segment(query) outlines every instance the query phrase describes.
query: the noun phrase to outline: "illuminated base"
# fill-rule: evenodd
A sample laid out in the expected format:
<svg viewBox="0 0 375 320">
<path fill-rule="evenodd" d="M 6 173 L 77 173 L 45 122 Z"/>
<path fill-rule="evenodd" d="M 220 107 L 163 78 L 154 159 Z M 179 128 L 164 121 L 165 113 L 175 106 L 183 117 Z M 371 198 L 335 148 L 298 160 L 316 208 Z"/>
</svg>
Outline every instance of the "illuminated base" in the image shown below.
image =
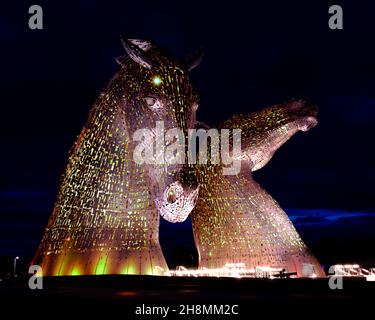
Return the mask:
<svg viewBox="0 0 375 320">
<path fill-rule="evenodd" d="M 152 249 L 142 250 L 113 251 L 111 252 L 88 252 L 80 253 L 68 252 L 64 254 L 51 254 L 38 257 L 33 263 L 41 266 L 43 271 L 43 276 L 65 276 L 88 275 L 122 274 L 147 275 L 164 275 L 159 269 L 154 267 L 159 266 L 165 270 L 169 269 L 162 254 L 160 247 Z"/>
<path fill-rule="evenodd" d="M 333 272 L 335 276 L 352 277 L 365 277 L 367 281 L 375 281 L 375 268 L 366 269 L 361 267 L 359 264 L 346 264 L 344 265 L 335 265 L 330 268 Z"/>
<path fill-rule="evenodd" d="M 244 278 L 266 278 L 273 279 L 278 278 L 289 277 L 296 278 L 298 274 L 286 274 L 284 269 L 280 267 L 258 266 L 249 269 L 242 263 L 237 263 L 233 264 L 227 264 L 221 268 L 212 268 L 192 269 L 188 269 L 180 265 L 176 270 L 172 270 L 164 272 L 164 275 L 170 276 L 197 277 L 221 277 Z M 317 276 L 314 272 L 308 277 L 312 278 L 316 278 Z"/>
</svg>

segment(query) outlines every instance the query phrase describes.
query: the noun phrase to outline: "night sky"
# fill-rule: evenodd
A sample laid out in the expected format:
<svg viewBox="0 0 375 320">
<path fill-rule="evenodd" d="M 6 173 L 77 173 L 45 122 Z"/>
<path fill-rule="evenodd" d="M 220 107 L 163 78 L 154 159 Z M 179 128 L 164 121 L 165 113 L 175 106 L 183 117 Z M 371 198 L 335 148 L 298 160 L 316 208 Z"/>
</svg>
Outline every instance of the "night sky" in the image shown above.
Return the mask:
<svg viewBox="0 0 375 320">
<path fill-rule="evenodd" d="M 264 168 L 255 173 L 255 178 L 286 210 L 304 239 L 323 264 L 354 261 L 375 266 L 375 199 L 374 194 L 375 172 L 374 132 L 375 114 L 375 7 L 374 1 L 297 1 L 232 1 L 219 5 L 217 1 L 35 1 L 2 1 L 0 5 L 0 77 L 1 109 L 0 208 L 0 256 L 23 256 L 25 261 L 34 254 L 54 204 L 60 176 L 64 168 L 69 150 L 81 130 L 93 102 L 118 68 L 115 58 L 123 54 L 120 37 L 150 39 L 180 58 L 202 46 L 206 53 L 202 64 L 191 73 L 191 81 L 202 97 L 197 119 L 214 127 L 234 113 L 246 113 L 295 98 L 304 98 L 320 107 L 319 125 L 307 133 L 299 133 L 280 149 Z M 161 222 L 161 243 L 170 265 L 196 261 L 189 220 L 179 225 Z M 344 11 L 344 30 L 328 29 L 328 9 L 330 4 L 341 4 Z M 33 4 L 40 4 L 44 11 L 44 30 L 28 29 L 28 7 Z"/>
</svg>

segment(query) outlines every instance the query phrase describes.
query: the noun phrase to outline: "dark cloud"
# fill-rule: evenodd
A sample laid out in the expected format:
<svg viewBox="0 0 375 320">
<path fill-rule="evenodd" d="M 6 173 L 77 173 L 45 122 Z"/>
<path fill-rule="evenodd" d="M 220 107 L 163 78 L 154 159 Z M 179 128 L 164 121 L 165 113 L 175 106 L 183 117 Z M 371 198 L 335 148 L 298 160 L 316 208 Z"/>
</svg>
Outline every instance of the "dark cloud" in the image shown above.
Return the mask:
<svg viewBox="0 0 375 320">
<path fill-rule="evenodd" d="M 332 209 L 287 209 L 288 216 L 292 220 L 294 224 L 298 226 L 298 225 L 321 224 L 322 226 L 326 226 L 345 222 L 349 220 L 348 227 L 353 223 L 359 222 L 362 223 L 364 219 L 375 219 L 375 212 L 368 212 L 348 211 Z"/>
</svg>

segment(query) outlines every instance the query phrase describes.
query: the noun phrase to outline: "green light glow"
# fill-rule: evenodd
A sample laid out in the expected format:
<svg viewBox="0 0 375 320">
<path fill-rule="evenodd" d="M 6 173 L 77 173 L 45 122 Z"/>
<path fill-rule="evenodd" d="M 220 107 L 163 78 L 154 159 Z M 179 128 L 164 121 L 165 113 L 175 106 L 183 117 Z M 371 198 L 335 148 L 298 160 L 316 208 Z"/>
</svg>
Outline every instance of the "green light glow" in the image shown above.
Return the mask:
<svg viewBox="0 0 375 320">
<path fill-rule="evenodd" d="M 160 85 L 162 81 L 160 77 L 156 76 L 153 78 L 153 83 L 156 85 Z"/>
<path fill-rule="evenodd" d="M 71 273 L 72 276 L 76 276 L 81 275 L 81 273 L 78 267 L 74 267 Z"/>
<path fill-rule="evenodd" d="M 96 269 L 96 273 L 97 275 L 104 274 L 105 269 L 106 265 L 106 260 L 107 260 L 106 258 L 102 258 L 99 262 Z"/>
</svg>

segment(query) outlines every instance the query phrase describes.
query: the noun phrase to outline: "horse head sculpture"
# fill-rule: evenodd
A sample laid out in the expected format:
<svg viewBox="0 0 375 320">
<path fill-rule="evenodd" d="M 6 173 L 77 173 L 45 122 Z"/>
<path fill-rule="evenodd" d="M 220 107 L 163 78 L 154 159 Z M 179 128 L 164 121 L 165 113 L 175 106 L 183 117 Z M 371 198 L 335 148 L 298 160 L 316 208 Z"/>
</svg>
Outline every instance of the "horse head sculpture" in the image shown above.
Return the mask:
<svg viewBox="0 0 375 320">
<path fill-rule="evenodd" d="M 243 115 L 234 115 L 219 126 L 220 128 L 241 130 L 241 150 L 237 160 L 241 162 L 241 171 L 234 175 L 223 175 L 222 165 L 195 166 L 195 173 L 200 186 L 200 195 L 197 203 L 192 213 L 192 217 L 194 237 L 199 256 L 199 268 L 222 268 L 229 264 L 241 263 L 247 270 L 267 270 L 269 277 L 271 268 L 283 270 L 289 273 L 295 273 L 298 277 L 317 276 L 324 276 L 324 272 L 319 263 L 306 246 L 286 214 L 278 204 L 253 178 L 251 173 L 263 167 L 272 157 L 276 150 L 298 131 L 307 131 L 317 124 L 317 108 L 300 100 L 294 100 L 288 103 L 280 104 L 255 112 Z"/>
<path fill-rule="evenodd" d="M 168 269 L 159 242 L 159 214 L 171 222 L 183 221 L 193 208 L 197 199 L 198 185 L 191 179 L 185 179 L 183 172 L 185 162 L 172 163 L 164 160 L 163 148 L 154 145 L 157 125 L 162 125 L 165 130 L 176 128 L 185 134 L 195 124 L 195 114 L 198 98 L 188 80 L 188 72 L 198 65 L 202 54 L 192 55 L 181 61 L 177 61 L 164 51 L 149 41 L 133 40 L 122 40 L 126 55 L 116 58 L 121 67 L 91 109 L 87 122 L 70 152 L 68 163 L 62 178 L 56 203 L 33 263 L 42 266 L 45 275 L 101 274 L 117 273 L 156 274 Z M 136 161 L 136 148 L 151 147 L 154 151 L 150 161 L 141 164 Z M 152 134 L 140 141 L 138 133 L 145 128 Z"/>
</svg>

